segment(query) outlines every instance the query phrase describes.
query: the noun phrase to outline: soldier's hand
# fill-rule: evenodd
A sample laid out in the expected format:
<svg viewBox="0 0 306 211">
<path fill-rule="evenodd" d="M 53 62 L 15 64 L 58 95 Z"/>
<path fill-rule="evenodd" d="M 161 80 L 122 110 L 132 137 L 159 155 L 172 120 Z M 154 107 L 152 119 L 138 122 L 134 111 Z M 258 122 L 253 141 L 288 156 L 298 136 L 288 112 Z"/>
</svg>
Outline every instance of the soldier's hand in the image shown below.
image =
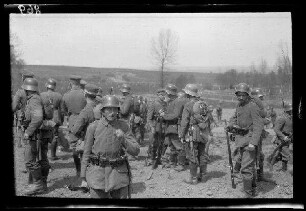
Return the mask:
<svg viewBox="0 0 306 211">
<path fill-rule="evenodd" d="M 124 136 L 124 132 L 120 129 L 118 129 L 115 131 L 115 135 L 119 138 Z"/>
<path fill-rule="evenodd" d="M 87 189 L 88 185 L 86 181 L 85 178 L 82 178 L 82 181 L 80 187 L 86 187 Z"/>
<path fill-rule="evenodd" d="M 255 146 L 253 144 L 249 144 L 247 147 L 248 152 L 249 151 L 251 151 L 255 150 Z"/>
</svg>

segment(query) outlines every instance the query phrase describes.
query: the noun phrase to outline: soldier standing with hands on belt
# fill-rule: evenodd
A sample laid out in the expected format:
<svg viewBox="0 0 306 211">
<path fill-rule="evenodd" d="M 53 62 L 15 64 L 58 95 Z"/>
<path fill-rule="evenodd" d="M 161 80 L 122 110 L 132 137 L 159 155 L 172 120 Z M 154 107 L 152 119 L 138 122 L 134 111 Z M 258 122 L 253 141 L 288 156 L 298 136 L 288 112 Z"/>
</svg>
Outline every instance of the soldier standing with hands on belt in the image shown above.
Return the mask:
<svg viewBox="0 0 306 211">
<path fill-rule="evenodd" d="M 84 141 L 85 136 L 88 125 L 95 120 L 94 116 L 94 112 L 93 110 L 96 105 L 96 96 L 98 93 L 98 87 L 92 84 L 87 83 L 89 84 L 86 84 L 84 90 L 84 94 L 86 101 L 86 106 L 82 109 L 80 113 L 77 117 L 70 131 L 69 137 L 70 141 L 70 144 L 74 151 L 74 156 L 78 155 L 76 159 L 74 157 L 78 176 L 80 174 L 81 166 L 81 162 L 83 153 Z"/>
<path fill-rule="evenodd" d="M 129 127 L 126 122 L 118 119 L 119 106 L 119 102 L 118 98 L 112 95 L 108 95 L 103 97 L 102 108 L 102 118 L 91 123 L 88 127 L 85 138 L 84 154 L 83 154 L 81 174 L 82 182 L 82 186 L 88 186 L 90 189 L 90 196 L 93 198 L 130 198 L 131 194 L 130 185 L 131 187 L 131 177 L 132 177 L 129 164 L 127 159 L 126 152 L 136 157 L 140 151 L 140 147 L 133 136 Z"/>
<path fill-rule="evenodd" d="M 76 121 L 77 117 L 81 111 L 86 105 L 86 101 L 83 90 L 80 87 L 80 82 L 81 78 L 82 77 L 74 75 L 70 77 L 70 82 L 71 90 L 64 94 L 62 101 L 61 107 L 61 111 L 68 116 L 68 130 L 71 131 L 72 127 Z M 75 149 L 75 146 L 72 145 L 73 153 L 73 157 L 76 168 L 76 175 L 79 176 L 80 170 L 80 162 L 79 155 Z M 68 139 L 69 143 L 73 142 L 73 140 Z"/>
<path fill-rule="evenodd" d="M 260 110 L 256 104 L 251 100 L 250 93 L 250 89 L 248 85 L 244 83 L 239 83 L 235 88 L 235 93 L 238 100 L 238 104 L 234 115 L 225 129 L 226 131 L 230 132 L 234 125 L 238 132 L 235 135 L 235 144 L 238 148 L 241 159 L 241 172 L 243 183 L 243 190 L 244 196 L 248 198 L 252 198 L 256 196 L 256 175 L 255 171 L 256 153 L 256 149 L 260 141 L 261 134 L 264 127 L 263 121 L 260 115 Z"/>
</svg>

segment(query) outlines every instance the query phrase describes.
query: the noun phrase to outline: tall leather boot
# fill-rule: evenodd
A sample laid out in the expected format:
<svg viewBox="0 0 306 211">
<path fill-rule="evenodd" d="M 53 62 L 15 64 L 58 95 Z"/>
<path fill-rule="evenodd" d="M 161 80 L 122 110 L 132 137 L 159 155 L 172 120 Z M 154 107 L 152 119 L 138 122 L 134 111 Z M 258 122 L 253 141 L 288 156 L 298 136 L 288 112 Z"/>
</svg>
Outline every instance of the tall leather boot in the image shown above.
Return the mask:
<svg viewBox="0 0 306 211">
<path fill-rule="evenodd" d="M 26 190 L 24 194 L 28 196 L 32 195 L 41 194 L 45 193 L 47 191 L 43 183 L 42 177 L 42 173 L 41 168 L 39 168 L 35 170 L 31 170 L 31 173 L 33 177 L 33 185 L 29 186 Z"/>
<path fill-rule="evenodd" d="M 30 171 L 28 173 L 28 182 L 29 186 L 31 184 L 33 184 L 33 177 Z"/>
<path fill-rule="evenodd" d="M 243 192 L 245 198 L 253 198 L 255 196 L 254 193 L 254 182 L 251 180 L 243 179 L 243 188 L 242 192 Z"/>
<path fill-rule="evenodd" d="M 205 182 L 205 180 L 207 177 L 207 164 L 202 164 L 204 165 L 200 165 L 200 173 L 198 177 L 198 181 L 201 182 Z"/>
<path fill-rule="evenodd" d="M 191 162 L 190 161 L 189 167 L 190 175 L 188 179 L 184 179 L 183 181 L 188 184 L 195 185 L 198 183 L 197 174 L 197 165 Z"/>
<path fill-rule="evenodd" d="M 47 190 L 47 180 L 49 172 L 50 167 L 45 167 L 43 168 L 42 169 L 42 178 L 43 184 L 45 189 Z"/>
<path fill-rule="evenodd" d="M 184 156 L 181 154 L 180 153 L 177 157 L 178 165 L 173 169 L 179 172 L 184 170 L 185 169 L 184 166 L 186 161 L 184 160 L 186 159 L 185 156 Z"/>
<path fill-rule="evenodd" d="M 52 140 L 50 148 L 51 154 L 50 160 L 56 160 L 60 159 L 56 156 L 56 151 L 58 143 L 58 138 L 56 137 Z"/>
<path fill-rule="evenodd" d="M 282 166 L 281 171 L 286 172 L 287 170 L 287 165 L 288 161 L 282 161 Z"/>
<path fill-rule="evenodd" d="M 78 155 L 78 152 L 74 151 L 73 153 L 73 157 L 76 170 L 76 176 L 79 177 L 80 175 L 81 163 L 80 159 Z"/>
</svg>

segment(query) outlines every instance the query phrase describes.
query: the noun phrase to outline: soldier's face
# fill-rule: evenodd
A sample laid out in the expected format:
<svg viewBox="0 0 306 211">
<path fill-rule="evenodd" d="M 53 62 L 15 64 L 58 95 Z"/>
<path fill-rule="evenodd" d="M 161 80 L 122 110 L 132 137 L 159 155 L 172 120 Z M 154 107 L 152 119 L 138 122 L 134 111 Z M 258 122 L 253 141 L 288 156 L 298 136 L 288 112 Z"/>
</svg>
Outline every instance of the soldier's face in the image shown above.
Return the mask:
<svg viewBox="0 0 306 211">
<path fill-rule="evenodd" d="M 246 102 L 248 98 L 248 94 L 243 92 L 237 92 L 236 96 L 239 102 L 242 103 Z"/>
<path fill-rule="evenodd" d="M 102 115 L 109 121 L 115 121 L 113 120 L 117 119 L 117 117 L 119 109 L 116 107 L 107 107 L 102 110 Z"/>
</svg>

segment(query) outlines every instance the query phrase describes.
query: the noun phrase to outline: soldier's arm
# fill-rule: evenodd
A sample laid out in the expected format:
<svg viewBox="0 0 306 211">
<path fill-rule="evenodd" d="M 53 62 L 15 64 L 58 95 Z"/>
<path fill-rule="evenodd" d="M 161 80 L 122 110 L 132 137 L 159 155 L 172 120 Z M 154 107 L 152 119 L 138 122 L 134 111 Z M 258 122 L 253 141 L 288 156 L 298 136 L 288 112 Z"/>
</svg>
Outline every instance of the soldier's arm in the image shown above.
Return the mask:
<svg viewBox="0 0 306 211">
<path fill-rule="evenodd" d="M 140 147 L 136 140 L 127 124 L 124 122 L 122 122 L 122 129 L 124 133 L 124 137 L 123 135 L 122 140 L 123 138 L 122 143 L 123 147 L 126 149 L 127 153 L 131 154 L 132 156 L 136 156 L 138 155 L 140 151 Z"/>
<path fill-rule="evenodd" d="M 286 122 L 285 117 L 284 119 L 281 115 L 281 117 L 277 118 L 275 122 L 274 131 L 276 135 L 279 139 L 284 140 L 285 135 L 281 132 L 283 131 L 281 131 L 284 126 L 285 122 Z"/>
<path fill-rule="evenodd" d="M 94 143 L 94 134 L 96 127 L 97 122 L 94 122 L 90 124 L 87 129 L 84 142 L 84 150 L 82 159 L 81 170 L 80 177 L 85 178 L 86 172 L 86 168 L 88 164 L 90 156 L 92 152 L 92 147 Z"/>
<path fill-rule="evenodd" d="M 29 135 L 30 136 L 32 136 L 36 129 L 38 129 L 41 125 L 43 121 L 43 110 L 40 99 L 36 98 L 31 98 L 28 106 L 26 112 L 26 117 L 29 117 L 29 119 L 26 119 L 30 121 L 27 128 L 26 127 L 25 133 Z"/>
<path fill-rule="evenodd" d="M 17 110 L 21 108 L 19 108 L 20 101 L 20 97 L 21 99 L 19 92 L 20 91 L 17 91 L 13 98 L 12 105 L 12 107 L 13 113 L 17 111 Z"/>
<path fill-rule="evenodd" d="M 180 125 L 181 125 L 181 130 L 178 132 L 180 132 L 179 137 L 183 138 L 186 135 L 189 124 L 190 118 L 191 113 L 190 112 L 188 108 L 188 106 L 184 106 L 183 113 L 182 112 L 182 117 Z"/>
<path fill-rule="evenodd" d="M 88 122 L 88 117 L 84 108 L 78 116 L 74 124 L 71 129 L 70 137 L 72 141 L 75 141 L 82 137 L 80 137 L 80 132 L 82 132 L 84 128 L 84 127 Z"/>
<path fill-rule="evenodd" d="M 251 115 L 253 123 L 253 130 L 252 139 L 250 143 L 256 146 L 257 146 L 261 136 L 262 132 L 263 128 L 264 130 L 264 125 L 262 119 L 261 115 L 260 117 L 259 109 L 258 107 L 254 105 L 255 106 L 251 106 Z"/>
<path fill-rule="evenodd" d="M 147 117 L 147 121 L 151 127 L 153 124 L 153 118 L 154 108 L 154 104 L 152 103 L 148 108 Z"/>
</svg>

